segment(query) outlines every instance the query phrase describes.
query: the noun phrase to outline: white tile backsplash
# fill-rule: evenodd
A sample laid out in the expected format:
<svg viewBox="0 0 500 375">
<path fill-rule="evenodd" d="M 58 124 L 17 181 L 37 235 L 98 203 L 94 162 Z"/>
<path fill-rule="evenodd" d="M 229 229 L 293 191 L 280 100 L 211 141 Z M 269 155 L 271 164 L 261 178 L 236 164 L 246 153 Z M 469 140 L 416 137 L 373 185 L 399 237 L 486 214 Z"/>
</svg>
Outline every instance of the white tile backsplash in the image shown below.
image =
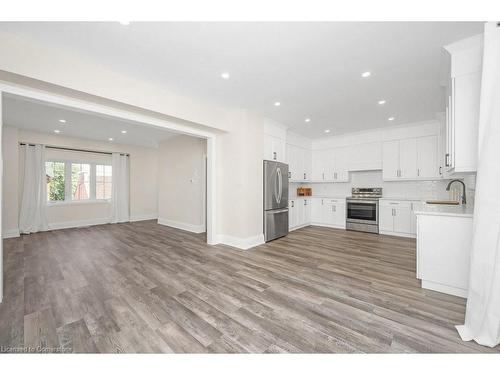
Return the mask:
<svg viewBox="0 0 500 375">
<path fill-rule="evenodd" d="M 383 197 L 405 199 L 416 199 L 420 200 L 429 199 L 451 199 L 452 192 L 446 192 L 446 186 L 450 180 L 426 181 L 382 181 L 382 171 L 363 171 L 361 172 L 350 172 L 350 182 L 344 183 L 291 184 L 290 196 L 296 196 L 296 188 L 300 186 L 312 188 L 312 192 L 313 196 L 317 195 L 326 196 L 351 196 L 351 187 L 382 187 L 383 191 Z M 468 175 L 463 179 L 467 187 L 467 199 L 472 203 L 474 195 L 475 183 L 475 175 Z M 461 190 L 459 183 L 453 185 L 453 189 Z"/>
</svg>

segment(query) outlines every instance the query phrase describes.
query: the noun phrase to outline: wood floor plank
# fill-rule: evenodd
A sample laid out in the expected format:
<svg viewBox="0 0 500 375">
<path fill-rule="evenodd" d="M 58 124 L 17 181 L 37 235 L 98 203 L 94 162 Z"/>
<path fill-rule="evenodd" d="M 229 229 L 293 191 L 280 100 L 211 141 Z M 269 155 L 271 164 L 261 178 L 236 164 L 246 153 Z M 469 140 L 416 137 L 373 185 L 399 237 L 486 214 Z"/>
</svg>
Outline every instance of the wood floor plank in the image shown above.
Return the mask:
<svg viewBox="0 0 500 375">
<path fill-rule="evenodd" d="M 244 252 L 227 246 L 207 246 L 205 234 L 196 234 L 160 225 L 152 220 L 45 232 L 4 240 L 4 300 L 0 307 L 0 345 L 13 348 L 34 347 L 77 352 L 128 353 L 414 353 L 500 353 L 500 347 L 488 348 L 460 340 L 454 326 L 463 322 L 466 301 L 460 298 L 422 289 L 416 277 L 415 240 L 411 239 L 311 226 L 292 232 L 288 236 Z"/>
</svg>

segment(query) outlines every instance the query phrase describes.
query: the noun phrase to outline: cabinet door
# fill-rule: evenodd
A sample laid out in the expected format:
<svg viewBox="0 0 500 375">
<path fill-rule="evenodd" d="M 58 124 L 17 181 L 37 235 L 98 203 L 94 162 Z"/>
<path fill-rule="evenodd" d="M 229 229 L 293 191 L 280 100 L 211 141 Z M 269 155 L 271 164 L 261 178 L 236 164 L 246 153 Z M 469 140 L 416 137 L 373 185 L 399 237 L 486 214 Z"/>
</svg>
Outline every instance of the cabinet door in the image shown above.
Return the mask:
<svg viewBox="0 0 500 375">
<path fill-rule="evenodd" d="M 265 135 L 264 138 L 264 160 L 274 160 L 273 157 L 273 137 L 269 136 L 270 135 Z"/>
<path fill-rule="evenodd" d="M 333 225 L 334 223 L 333 207 L 331 203 L 326 198 L 323 202 L 322 211 L 322 223 L 324 224 L 328 224 Z"/>
<path fill-rule="evenodd" d="M 295 170 L 294 159 L 294 154 L 293 150 L 294 146 L 289 144 L 287 144 L 286 147 L 286 153 L 287 161 L 289 172 L 288 178 L 292 181 L 295 174 L 294 171 Z"/>
<path fill-rule="evenodd" d="M 334 213 L 334 224 L 338 226 L 345 226 L 346 217 L 345 212 L 345 204 L 343 203 L 334 203 L 334 208 L 335 206 Z"/>
<path fill-rule="evenodd" d="M 428 136 L 428 137 L 417 138 L 417 177 L 424 178 L 435 178 L 439 177 L 438 154 L 438 136 Z"/>
<path fill-rule="evenodd" d="M 311 199 L 304 199 L 304 213 L 303 224 L 310 224 L 311 222 Z"/>
<path fill-rule="evenodd" d="M 297 226 L 303 225 L 305 222 L 305 212 L 304 199 L 298 199 L 296 200 L 297 220 Z"/>
<path fill-rule="evenodd" d="M 416 138 L 412 138 L 408 139 L 404 139 L 400 140 L 399 148 L 400 178 L 407 179 L 415 179 L 417 176 L 417 143 Z"/>
<path fill-rule="evenodd" d="M 394 232 L 410 234 L 412 230 L 411 225 L 411 217 L 412 215 L 410 207 L 404 207 L 398 206 L 400 207 L 395 208 L 394 225 Z"/>
<path fill-rule="evenodd" d="M 320 181 L 324 180 L 324 167 L 326 158 L 326 154 L 324 150 L 316 150 L 312 151 L 312 180 L 315 181 Z"/>
<path fill-rule="evenodd" d="M 387 205 L 380 205 L 379 210 L 379 226 L 380 230 L 390 232 L 394 231 L 394 207 Z"/>
<path fill-rule="evenodd" d="M 303 157 L 304 162 L 304 166 L 305 180 L 309 181 L 310 179 L 311 181 L 311 167 L 312 163 L 311 158 L 311 150 L 305 149 L 304 150 L 304 159 Z"/>
<path fill-rule="evenodd" d="M 304 160 L 305 155 L 305 151 L 303 148 L 297 147 L 296 148 L 296 156 L 297 154 L 296 162 L 297 176 L 297 180 L 303 180 L 305 179 Z"/>
<path fill-rule="evenodd" d="M 321 223 L 322 221 L 322 203 L 323 199 L 316 198 L 312 198 L 311 200 L 310 198 L 311 206 L 311 222 L 316 223 Z"/>
<path fill-rule="evenodd" d="M 285 163 L 286 161 L 286 145 L 285 141 L 279 138 L 273 137 L 273 153 L 275 153 L 277 161 Z"/>
<path fill-rule="evenodd" d="M 335 163 L 335 151 L 334 149 L 324 150 L 324 168 L 323 166 L 324 172 L 324 180 L 327 181 L 334 181 Z"/>
<path fill-rule="evenodd" d="M 349 158 L 349 148 L 344 147 L 342 148 L 337 148 L 335 151 L 335 159 L 334 180 L 338 182 L 348 182 Z"/>
<path fill-rule="evenodd" d="M 298 225 L 297 224 L 298 219 L 297 214 L 296 200 L 290 200 L 289 203 L 289 228 L 293 228 Z"/>
<path fill-rule="evenodd" d="M 391 141 L 383 142 L 382 149 L 382 161 L 383 179 L 395 179 L 399 178 L 399 141 Z"/>
</svg>

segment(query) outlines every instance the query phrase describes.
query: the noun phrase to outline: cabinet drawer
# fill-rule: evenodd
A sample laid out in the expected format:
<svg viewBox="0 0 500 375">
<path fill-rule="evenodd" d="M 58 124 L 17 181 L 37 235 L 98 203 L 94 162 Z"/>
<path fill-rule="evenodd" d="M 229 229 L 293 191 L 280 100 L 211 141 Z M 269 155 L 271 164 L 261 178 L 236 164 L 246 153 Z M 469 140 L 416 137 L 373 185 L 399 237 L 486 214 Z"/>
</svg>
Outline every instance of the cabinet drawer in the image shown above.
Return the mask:
<svg viewBox="0 0 500 375">
<path fill-rule="evenodd" d="M 411 207 L 411 202 L 409 201 L 389 200 L 381 200 L 380 202 L 380 206 L 383 207 L 388 207 L 406 209 L 410 209 Z"/>
</svg>

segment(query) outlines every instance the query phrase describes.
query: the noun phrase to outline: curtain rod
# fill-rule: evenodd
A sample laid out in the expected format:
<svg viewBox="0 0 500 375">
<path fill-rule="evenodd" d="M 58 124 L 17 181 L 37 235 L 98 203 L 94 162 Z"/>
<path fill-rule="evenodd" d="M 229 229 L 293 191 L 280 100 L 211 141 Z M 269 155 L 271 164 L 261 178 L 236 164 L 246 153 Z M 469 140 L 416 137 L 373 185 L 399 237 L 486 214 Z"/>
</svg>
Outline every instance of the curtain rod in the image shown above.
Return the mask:
<svg viewBox="0 0 500 375">
<path fill-rule="evenodd" d="M 99 151 L 80 149 L 66 147 L 54 146 L 45 145 L 46 148 L 62 150 L 71 151 L 83 152 L 101 154 L 110 155 L 114 154 L 111 152 Z M 24 142 L 19 142 L 19 145 L 23 146 L 22 145 L 34 146 L 37 144 Z M 127 153 L 120 152 L 120 155 L 129 156 L 129 154 Z"/>
</svg>

